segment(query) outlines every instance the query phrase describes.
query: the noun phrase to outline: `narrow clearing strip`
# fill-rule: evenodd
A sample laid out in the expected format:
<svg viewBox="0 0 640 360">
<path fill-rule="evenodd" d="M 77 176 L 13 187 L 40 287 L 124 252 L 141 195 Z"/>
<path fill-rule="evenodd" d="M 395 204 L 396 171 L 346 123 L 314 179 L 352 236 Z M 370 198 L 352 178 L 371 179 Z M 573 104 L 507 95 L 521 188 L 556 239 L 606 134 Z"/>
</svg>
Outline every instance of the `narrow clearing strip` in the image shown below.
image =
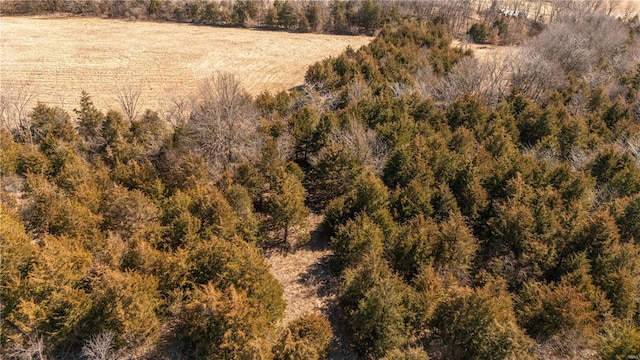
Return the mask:
<svg viewBox="0 0 640 360">
<path fill-rule="evenodd" d="M 316 312 L 325 315 L 329 320 L 333 328 L 334 336 L 331 346 L 330 359 L 357 359 L 349 345 L 344 318 L 337 304 L 337 294 L 339 286 L 339 280 L 335 277 L 330 268 L 330 260 L 334 251 L 329 247 L 329 242 L 319 228 L 322 222 L 322 216 L 311 214 L 308 221 L 312 227 L 311 238 L 310 242 L 293 253 L 271 251 L 266 257 L 274 276 L 284 288 L 284 299 L 287 305 L 283 321 L 285 325 L 291 321 L 310 312 Z"/>
</svg>

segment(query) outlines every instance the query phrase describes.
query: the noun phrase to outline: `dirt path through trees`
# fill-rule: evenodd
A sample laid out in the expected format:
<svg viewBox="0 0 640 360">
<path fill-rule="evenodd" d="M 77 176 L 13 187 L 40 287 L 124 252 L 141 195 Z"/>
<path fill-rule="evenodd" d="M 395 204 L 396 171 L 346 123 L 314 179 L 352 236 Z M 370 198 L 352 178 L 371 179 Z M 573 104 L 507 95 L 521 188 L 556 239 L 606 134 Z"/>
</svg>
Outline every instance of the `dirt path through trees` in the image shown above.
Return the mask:
<svg viewBox="0 0 640 360">
<path fill-rule="evenodd" d="M 332 272 L 330 268 L 330 261 L 334 250 L 330 248 L 328 240 L 321 231 L 322 216 L 311 214 L 309 220 L 312 229 L 310 242 L 293 253 L 289 253 L 273 251 L 267 254 L 267 260 L 271 267 L 272 273 L 284 288 L 284 298 L 287 305 L 283 322 L 285 324 L 309 312 L 317 312 L 326 315 L 333 327 L 334 337 L 331 346 L 330 359 L 357 359 L 350 347 L 346 331 L 345 321 L 337 305 L 337 294 L 339 281 Z"/>
</svg>

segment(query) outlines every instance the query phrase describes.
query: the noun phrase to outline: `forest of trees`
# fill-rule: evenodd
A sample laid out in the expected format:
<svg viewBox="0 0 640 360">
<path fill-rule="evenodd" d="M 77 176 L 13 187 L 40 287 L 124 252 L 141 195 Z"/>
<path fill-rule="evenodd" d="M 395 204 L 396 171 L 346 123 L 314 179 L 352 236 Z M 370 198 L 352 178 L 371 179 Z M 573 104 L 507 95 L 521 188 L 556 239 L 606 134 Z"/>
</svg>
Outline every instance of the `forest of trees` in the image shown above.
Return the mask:
<svg viewBox="0 0 640 360">
<path fill-rule="evenodd" d="M 459 34 L 470 30 L 477 43 L 495 42 L 506 43 L 520 42 L 527 36 L 540 30 L 538 25 L 569 17 L 577 17 L 594 12 L 620 16 L 626 19 L 633 17 L 640 7 L 635 1 L 609 0 L 435 0 L 416 1 L 342 0 L 27 0 L 1 0 L 0 5 L 0 15 L 31 15 L 65 13 L 80 16 L 97 16 L 120 19 L 180 22 L 204 25 L 259 28 L 284 31 L 347 34 L 373 34 L 385 24 L 408 16 L 414 18 L 427 19 L 437 16 L 447 19 L 454 33 Z M 501 16 L 501 11 L 509 13 L 507 17 Z"/>
<path fill-rule="evenodd" d="M 327 317 L 310 313 L 281 326 L 285 306 L 282 287 L 271 274 L 262 252 L 272 246 L 294 251 L 309 239 L 308 213 L 324 214 L 323 232 L 335 251 L 331 266 L 340 280 L 338 299 L 354 351 L 363 359 L 626 359 L 640 356 L 640 22 L 592 12 L 576 17 L 559 16 L 522 40 L 517 54 L 504 58 L 475 58 L 471 52 L 452 47 L 451 21 L 440 16 L 427 20 L 404 16 L 388 21 L 369 45 L 311 65 L 299 90 L 249 97 L 232 74 L 218 73 L 203 82 L 190 107 L 166 116 L 149 110 L 131 118 L 115 110 L 103 111 L 93 105 L 90 94 L 82 93 L 73 113 L 40 103 L 28 110 L 3 102 L 0 111 L 0 238 L 2 242 L 0 355 L 10 359 L 322 359 L 328 356 L 333 331 Z M 512 19 L 496 15 L 502 34 Z M 41 3 L 68 6 L 67 1 Z"/>
<path fill-rule="evenodd" d="M 397 15 L 393 5 L 371 0 L 344 1 L 301 1 L 277 0 L 273 1 L 257 0 L 234 0 L 230 1 L 208 0 L 94 0 L 88 1 L 66 0 L 4 0 L 0 5 L 0 15 L 28 15 L 58 13 L 66 13 L 82 16 L 102 16 L 126 19 L 182 22 L 205 25 L 262 28 L 272 30 L 303 32 L 325 32 L 343 34 L 372 33 L 384 23 Z"/>
</svg>

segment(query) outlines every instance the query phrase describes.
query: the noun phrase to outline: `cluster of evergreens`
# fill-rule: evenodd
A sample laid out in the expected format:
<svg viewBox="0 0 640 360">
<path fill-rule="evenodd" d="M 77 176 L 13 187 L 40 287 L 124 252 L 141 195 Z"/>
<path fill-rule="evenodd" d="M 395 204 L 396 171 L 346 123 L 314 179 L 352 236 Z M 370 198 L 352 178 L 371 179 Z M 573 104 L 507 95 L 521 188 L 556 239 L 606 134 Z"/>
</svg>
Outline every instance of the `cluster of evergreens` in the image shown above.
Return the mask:
<svg viewBox="0 0 640 360">
<path fill-rule="evenodd" d="M 577 359 L 594 352 L 607 359 L 630 357 L 640 351 L 640 245 L 638 238 L 640 199 L 640 68 L 637 24 L 629 27 L 595 16 L 576 28 L 559 25 L 570 40 L 586 30 L 619 32 L 624 38 L 606 58 L 616 64 L 606 62 L 601 48 L 594 44 L 562 48 L 563 54 L 545 54 L 544 36 L 534 42 L 547 61 L 557 61 L 563 85 L 548 88 L 534 100 L 518 89 L 516 76 L 508 92 L 492 106 L 473 85 L 463 89 L 453 101 L 444 103 L 422 96 L 420 68 L 430 67 L 444 85 L 453 80 L 465 54 L 450 49 L 446 26 L 438 20 L 427 23 L 408 20 L 385 27 L 369 46 L 311 66 L 306 79 L 317 91 L 336 94 L 331 112 L 304 107 L 287 114 L 300 152 L 312 168 L 306 180 L 310 198 L 319 200 L 336 254 L 335 265 L 342 279 L 340 302 L 348 315 L 354 348 L 365 358 L 521 359 L 557 356 Z M 579 54 L 601 54 L 584 59 L 578 59 Z"/>
<path fill-rule="evenodd" d="M 229 75 L 220 74 L 204 84 L 187 120 L 171 127 L 153 111 L 129 121 L 116 111 L 99 112 L 84 93 L 74 114 L 40 104 L 32 110 L 24 127 L 0 130 L 2 268 L 2 343 L 6 357 L 42 353 L 57 357 L 97 358 L 99 349 L 136 358 L 315 359 L 326 357 L 332 330 L 326 319 L 308 314 L 283 328 L 276 324 L 283 314 L 282 289 L 270 273 L 260 249 L 269 246 L 296 247 L 305 240 L 308 209 L 324 214 L 324 230 L 335 251 L 333 266 L 341 280 L 339 302 L 345 314 L 353 347 L 363 359 L 518 359 L 555 357 L 620 359 L 640 354 L 640 62 L 637 57 L 639 25 L 595 17 L 545 29 L 579 40 L 590 29 L 615 35 L 608 43 L 580 41 L 558 47 L 542 33 L 528 50 L 545 68 L 514 67 L 502 93 L 484 92 L 485 82 L 455 87 L 464 72 L 483 68 L 470 66 L 470 53 L 452 47 L 448 21 L 404 19 L 386 25 L 369 45 L 310 66 L 302 89 L 249 98 Z M 546 69 L 560 79 L 545 83 Z"/>
<path fill-rule="evenodd" d="M 2 241 L 2 332 L 0 336 L 5 356 L 31 359 L 30 354 L 47 354 L 56 359 L 80 355 L 97 360 L 98 351 L 137 357 L 158 358 L 178 347 L 189 358 L 233 358 L 256 355 L 287 359 L 291 351 L 309 359 L 322 357 L 332 336 L 328 320 L 313 314 L 298 319 L 284 329 L 275 326 L 285 311 L 281 287 L 273 277 L 259 248 L 292 236 L 307 221 L 301 170 L 292 163 L 280 159 L 272 139 L 264 142 L 263 156 L 255 161 L 238 164 L 237 171 L 212 175 L 204 157 L 190 150 L 186 127 L 171 129 L 151 110 L 132 122 L 113 110 L 104 114 L 94 107 L 88 94 L 84 94 L 74 117 L 60 109 L 40 104 L 29 113 L 28 127 L 1 132 L 0 165 L 4 186 L 0 208 L 0 237 Z"/>
</svg>

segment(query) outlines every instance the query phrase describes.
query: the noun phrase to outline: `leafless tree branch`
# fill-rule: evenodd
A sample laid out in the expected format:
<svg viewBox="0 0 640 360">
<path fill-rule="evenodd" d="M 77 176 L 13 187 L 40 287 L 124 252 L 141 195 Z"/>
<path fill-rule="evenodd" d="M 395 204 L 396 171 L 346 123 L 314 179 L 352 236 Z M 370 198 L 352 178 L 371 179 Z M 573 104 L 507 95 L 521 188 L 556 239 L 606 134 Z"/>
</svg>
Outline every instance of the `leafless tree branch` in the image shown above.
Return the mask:
<svg viewBox="0 0 640 360">
<path fill-rule="evenodd" d="M 3 83 L 0 93 L 0 122 L 8 131 L 18 131 L 23 132 L 30 140 L 30 125 L 27 116 L 29 110 L 33 105 L 36 95 L 29 87 L 24 85 Z"/>
<path fill-rule="evenodd" d="M 122 358 L 116 353 L 118 352 L 113 350 L 113 344 L 114 336 L 111 331 L 106 331 L 94 336 L 86 342 L 82 349 L 82 357 L 88 360 L 118 360 Z"/>
<path fill-rule="evenodd" d="M 46 351 L 43 338 L 39 336 L 34 339 L 29 341 L 25 344 L 18 344 L 8 351 L 8 356 L 10 359 L 23 360 L 46 360 L 50 358 L 46 355 Z"/>
<path fill-rule="evenodd" d="M 173 126 L 176 127 L 184 125 L 188 122 L 190 115 L 195 107 L 196 99 L 192 96 L 181 96 L 175 95 L 171 94 L 168 98 L 169 103 L 163 108 L 162 113 L 165 120 Z"/>
<path fill-rule="evenodd" d="M 376 173 L 380 173 L 385 165 L 388 155 L 388 149 L 386 145 L 383 141 L 379 139 L 376 131 L 372 129 L 368 129 L 356 119 L 351 119 L 347 125 L 341 129 L 334 129 L 329 137 L 329 141 L 340 145 L 347 149 L 360 160 L 362 164 L 368 167 Z"/>
<path fill-rule="evenodd" d="M 309 105 L 315 110 L 317 114 L 322 114 L 328 111 L 334 111 L 339 101 L 339 94 L 332 92 L 325 84 L 319 83 L 314 84 L 305 84 L 302 90 L 302 94 L 296 104 L 296 107 L 301 107 L 305 105 Z"/>
<path fill-rule="evenodd" d="M 511 71 L 512 57 L 502 57 L 495 55 L 481 60 L 476 58 L 469 57 L 462 60 L 449 74 L 439 87 L 438 99 L 447 102 L 451 101 L 464 94 L 474 94 L 479 96 L 485 100 L 488 104 L 495 104 L 502 98 L 507 95 L 511 78 Z"/>
<path fill-rule="evenodd" d="M 247 161 L 253 162 L 259 157 L 262 140 L 259 130 L 259 114 L 251 98 L 232 74 L 221 72 L 203 81 L 199 89 L 197 104 L 187 124 L 187 137 L 194 149 L 204 155 L 209 162 L 214 175 L 233 168 L 240 163 Z"/>
<path fill-rule="evenodd" d="M 130 121 L 134 121 L 138 116 L 141 110 L 141 105 L 140 101 L 141 91 L 140 87 L 128 86 L 126 85 L 122 85 L 117 87 L 116 97 L 121 108 L 125 115 Z"/>
</svg>

